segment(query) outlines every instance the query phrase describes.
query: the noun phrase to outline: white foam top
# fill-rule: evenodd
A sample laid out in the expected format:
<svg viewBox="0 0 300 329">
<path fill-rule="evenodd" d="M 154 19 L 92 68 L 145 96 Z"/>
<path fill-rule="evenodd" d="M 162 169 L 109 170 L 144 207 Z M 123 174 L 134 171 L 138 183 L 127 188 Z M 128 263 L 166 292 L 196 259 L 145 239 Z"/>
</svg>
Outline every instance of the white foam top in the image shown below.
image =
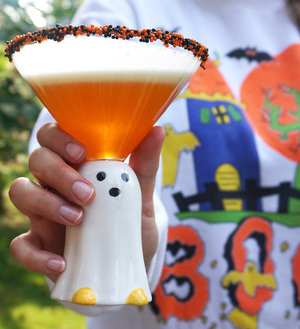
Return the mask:
<svg viewBox="0 0 300 329">
<path fill-rule="evenodd" d="M 176 77 L 181 78 L 191 76 L 198 68 L 201 62 L 190 52 L 172 48 L 168 48 L 150 43 L 149 44 L 125 40 L 119 40 L 95 36 L 80 36 L 76 38 L 72 36 L 68 36 L 61 42 L 57 42 L 48 40 L 38 43 L 25 45 L 19 52 L 14 53 L 13 58 L 13 63 L 24 78 L 30 80 L 34 78 L 61 81 L 72 79 L 76 76 L 80 76 L 80 78 L 103 80 L 110 79 L 116 79 L 121 76 L 129 80 L 134 79 L 138 77 L 145 78 L 145 73 L 152 75 L 159 75 L 160 80 L 168 80 Z"/>
</svg>

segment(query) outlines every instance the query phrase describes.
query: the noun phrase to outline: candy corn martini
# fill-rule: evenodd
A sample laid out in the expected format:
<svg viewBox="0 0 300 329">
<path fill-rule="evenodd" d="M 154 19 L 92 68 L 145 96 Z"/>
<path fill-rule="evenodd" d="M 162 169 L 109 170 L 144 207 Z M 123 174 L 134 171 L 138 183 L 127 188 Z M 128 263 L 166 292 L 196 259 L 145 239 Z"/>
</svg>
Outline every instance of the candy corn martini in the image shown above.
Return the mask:
<svg viewBox="0 0 300 329">
<path fill-rule="evenodd" d="M 207 56 L 206 48 L 193 40 L 185 39 L 179 34 L 163 33 L 159 30 L 132 30 L 121 27 L 86 27 L 58 26 L 20 36 L 8 43 L 7 55 L 41 100 L 62 128 L 81 142 L 87 147 L 87 159 L 115 159 L 124 160 L 141 141 L 198 67 L 204 64 Z M 177 47 L 171 50 L 148 43 L 162 41 L 164 45 Z M 134 42 L 121 39 L 138 39 L 145 42 Z M 175 50 L 181 47 L 190 50 L 186 52 Z"/>
<path fill-rule="evenodd" d="M 29 84 L 58 123 L 60 127 L 85 145 L 87 149 L 86 162 L 79 171 L 96 186 L 96 198 L 91 205 L 85 208 L 85 219 L 79 227 L 68 227 L 66 235 L 65 257 L 67 266 L 57 282 L 52 294 L 53 298 L 86 306 L 108 304 L 126 304 L 143 305 L 151 300 L 143 260 L 141 238 L 141 192 L 134 172 L 123 162 L 139 144 L 172 101 L 199 67 L 204 65 L 207 58 L 207 49 L 198 42 L 185 38 L 180 34 L 151 29 L 135 30 L 124 27 L 65 26 L 58 25 L 53 28 L 49 28 L 17 37 L 7 44 L 6 55 Z M 99 187 L 106 176 L 116 178 L 110 181 Z M 129 179 L 136 184 L 129 188 L 127 183 Z M 123 183 L 116 182 L 122 176 Z M 108 250 L 111 257 L 105 258 Z M 108 192 L 102 195 L 107 186 Z M 124 196 L 118 201 L 119 194 Z"/>
</svg>

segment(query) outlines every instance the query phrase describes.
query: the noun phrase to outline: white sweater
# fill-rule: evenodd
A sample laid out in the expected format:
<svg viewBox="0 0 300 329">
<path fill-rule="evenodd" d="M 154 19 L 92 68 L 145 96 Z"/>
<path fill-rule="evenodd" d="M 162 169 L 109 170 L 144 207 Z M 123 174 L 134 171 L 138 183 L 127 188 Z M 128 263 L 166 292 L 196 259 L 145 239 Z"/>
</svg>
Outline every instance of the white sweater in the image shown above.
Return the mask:
<svg viewBox="0 0 300 329">
<path fill-rule="evenodd" d="M 267 329 L 296 328 L 300 325 L 299 315 L 300 297 L 300 150 L 300 35 L 290 17 L 283 0 L 147 0 L 86 0 L 75 16 L 73 24 L 125 25 L 131 28 L 159 28 L 177 32 L 201 42 L 209 48 L 210 60 L 205 71 L 201 69 L 194 76 L 190 84 L 174 102 L 160 119 L 159 124 L 166 128 L 167 134 L 162 154 L 162 163 L 158 178 L 156 193 L 166 210 L 169 218 L 169 235 L 166 243 L 166 217 L 163 210 L 157 217 L 160 234 L 160 245 L 149 273 L 154 299 L 152 305 L 139 309 L 135 307 L 105 308 L 102 315 L 87 319 L 89 329 L 107 328 L 111 329 L 124 328 L 132 329 L 177 328 Z M 45 109 L 37 122 L 37 128 L 50 119 Z M 34 133 L 30 150 L 36 147 Z"/>
</svg>

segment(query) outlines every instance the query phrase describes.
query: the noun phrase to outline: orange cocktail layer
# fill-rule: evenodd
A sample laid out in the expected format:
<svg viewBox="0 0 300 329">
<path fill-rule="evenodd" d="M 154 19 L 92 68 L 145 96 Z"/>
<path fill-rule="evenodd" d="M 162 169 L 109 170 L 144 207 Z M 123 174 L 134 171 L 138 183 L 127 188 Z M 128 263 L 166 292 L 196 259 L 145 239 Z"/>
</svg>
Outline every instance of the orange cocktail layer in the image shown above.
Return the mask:
<svg viewBox="0 0 300 329">
<path fill-rule="evenodd" d="M 178 80 L 170 82 L 112 81 L 98 81 L 68 82 L 59 83 L 55 82 L 41 82 L 36 79 L 30 83 L 35 92 L 63 129 L 85 145 L 87 149 L 87 159 L 95 159 L 110 158 L 124 160 L 141 141 L 183 86 L 177 86 Z"/>
</svg>

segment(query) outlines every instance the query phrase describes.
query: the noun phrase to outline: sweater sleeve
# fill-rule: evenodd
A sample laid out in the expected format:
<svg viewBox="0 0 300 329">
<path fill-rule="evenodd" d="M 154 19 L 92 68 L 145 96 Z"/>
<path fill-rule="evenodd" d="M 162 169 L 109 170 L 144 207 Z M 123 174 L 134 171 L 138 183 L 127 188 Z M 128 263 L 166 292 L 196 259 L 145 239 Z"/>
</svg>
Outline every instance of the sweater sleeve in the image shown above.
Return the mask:
<svg viewBox="0 0 300 329">
<path fill-rule="evenodd" d="M 74 17 L 71 24 L 80 25 L 82 24 L 89 25 L 93 24 L 97 26 L 104 25 L 123 25 L 127 26 L 136 27 L 138 22 L 138 15 L 137 15 L 134 3 L 132 3 L 136 0 L 109 0 L 111 1 L 103 0 L 85 0 L 79 8 Z"/>
<path fill-rule="evenodd" d="M 154 195 L 154 201 L 155 215 L 156 223 L 158 231 L 159 238 L 157 251 L 152 260 L 148 269 L 147 273 L 148 277 L 149 285 L 151 292 L 155 292 L 154 291 L 159 281 L 161 274 L 163 266 L 167 242 L 168 222 L 168 217 L 165 209 L 161 201 L 155 193 Z"/>
<path fill-rule="evenodd" d="M 28 150 L 29 154 L 30 154 L 36 149 L 40 146 L 37 140 L 37 133 L 40 128 L 47 123 L 52 122 L 56 121 L 55 120 L 53 117 L 45 107 L 41 112 L 36 122 L 34 127 L 29 141 L 29 145 Z"/>
</svg>

